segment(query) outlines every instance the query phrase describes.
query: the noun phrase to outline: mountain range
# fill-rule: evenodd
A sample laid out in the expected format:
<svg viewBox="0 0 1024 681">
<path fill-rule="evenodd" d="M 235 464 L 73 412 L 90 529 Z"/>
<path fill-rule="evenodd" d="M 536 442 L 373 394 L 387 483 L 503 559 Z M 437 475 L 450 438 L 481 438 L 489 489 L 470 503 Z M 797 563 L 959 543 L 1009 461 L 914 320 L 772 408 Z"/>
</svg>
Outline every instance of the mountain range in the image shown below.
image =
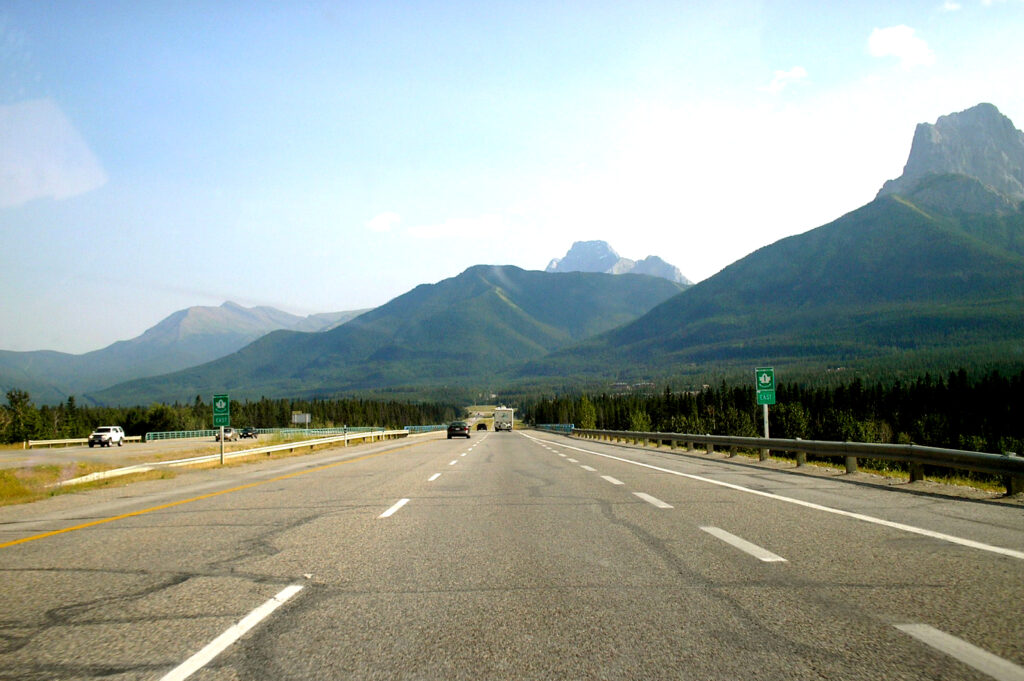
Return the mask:
<svg viewBox="0 0 1024 681">
<path fill-rule="evenodd" d="M 42 403 L 58 403 L 73 395 L 81 396 L 131 379 L 160 375 L 204 363 L 216 358 L 233 353 L 269 332 L 281 329 L 321 331 L 333 328 L 361 314 L 364 310 L 319 314 L 300 317 L 269 307 L 246 308 L 231 301 L 218 307 L 196 306 L 175 312 L 136 338 L 116 342 L 104 348 L 83 354 L 73 354 L 50 351 L 34 351 L 24 352 L 0 351 L 0 385 L 6 390 L 15 387 L 29 392 L 33 399 Z"/>
<path fill-rule="evenodd" d="M 457 276 L 434 284 L 425 284 L 334 329 L 321 333 L 273 332 L 229 356 L 173 374 L 128 382 L 94 395 L 100 402 L 129 404 L 179 400 L 191 396 L 225 392 L 241 398 L 280 395 L 307 397 L 412 387 L 477 384 L 505 374 L 515 367 L 630 321 L 681 291 L 683 286 L 657 277 L 576 272 L 556 273 L 523 270 L 512 266 L 473 266 Z"/>
<path fill-rule="evenodd" d="M 617 375 L 627 365 L 636 373 L 664 375 L 703 365 L 817 364 L 834 366 L 867 359 L 897 366 L 921 356 L 945 358 L 946 362 L 961 362 L 985 355 L 1013 362 L 1024 362 L 1024 212 L 1017 189 L 1024 178 L 1024 136 L 990 104 L 940 118 L 934 129 L 919 125 L 903 177 L 887 182 L 874 201 L 826 225 L 761 248 L 633 322 L 577 346 L 531 362 L 519 375 L 537 377 L 578 373 L 586 367 L 606 367 L 605 376 Z"/>
<path fill-rule="evenodd" d="M 220 391 L 240 397 L 390 393 L 464 395 L 468 386 L 579 386 L 579 381 L 669 376 L 768 365 L 817 371 L 868 362 L 897 369 L 926 361 L 949 367 L 992 360 L 1021 364 L 1024 354 L 1024 135 L 989 103 L 917 126 L 903 175 L 885 183 L 873 201 L 825 225 L 758 249 L 700 284 L 688 286 L 681 274 L 637 274 L 640 264 L 620 257 L 605 241 L 578 242 L 543 273 L 509 266 L 477 266 L 436 284 L 426 284 L 330 330 L 312 333 L 278 329 L 219 359 L 164 375 L 142 378 L 90 393 L 100 403 L 132 404 L 186 400 Z"/>
</svg>

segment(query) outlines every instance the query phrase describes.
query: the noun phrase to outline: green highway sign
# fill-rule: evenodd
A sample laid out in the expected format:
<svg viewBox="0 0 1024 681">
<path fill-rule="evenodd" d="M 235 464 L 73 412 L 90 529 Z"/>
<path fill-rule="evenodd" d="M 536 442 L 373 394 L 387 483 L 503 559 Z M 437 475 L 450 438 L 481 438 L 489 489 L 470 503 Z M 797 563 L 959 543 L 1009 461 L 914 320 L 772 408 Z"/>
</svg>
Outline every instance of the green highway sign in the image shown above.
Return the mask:
<svg viewBox="0 0 1024 681">
<path fill-rule="evenodd" d="M 213 400 L 213 423 L 214 427 L 226 426 L 230 426 L 230 399 L 226 393 L 221 395 L 214 395 Z"/>
<path fill-rule="evenodd" d="M 773 405 L 776 403 L 775 392 L 775 380 L 774 369 L 770 367 L 755 368 L 755 385 L 758 405 Z"/>
</svg>

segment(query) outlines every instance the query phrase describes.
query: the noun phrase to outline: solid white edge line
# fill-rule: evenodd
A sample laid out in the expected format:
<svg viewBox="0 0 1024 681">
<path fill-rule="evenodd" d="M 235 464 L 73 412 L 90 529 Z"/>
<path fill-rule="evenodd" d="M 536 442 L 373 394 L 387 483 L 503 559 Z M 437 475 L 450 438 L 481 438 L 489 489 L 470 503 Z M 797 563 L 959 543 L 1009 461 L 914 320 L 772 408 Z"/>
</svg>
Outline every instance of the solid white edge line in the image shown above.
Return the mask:
<svg viewBox="0 0 1024 681">
<path fill-rule="evenodd" d="M 605 480 L 614 485 L 623 485 L 623 482 L 611 476 L 605 475 L 600 476 Z"/>
<path fill-rule="evenodd" d="M 439 478 L 441 475 L 441 473 L 434 473 L 429 479 L 428 477 L 428 482 L 432 482 Z"/>
<path fill-rule="evenodd" d="M 935 649 L 948 655 L 973 668 L 999 681 L 1024 681 L 1024 668 L 954 636 L 927 625 L 911 623 L 907 624 L 893 625 L 899 630 Z"/>
<path fill-rule="evenodd" d="M 581 465 L 580 467 L 585 470 L 591 472 L 596 472 L 596 469 L 590 466 L 586 465 Z"/>
<path fill-rule="evenodd" d="M 570 449 L 674 475 L 788 503 L 903 531 L 920 535 L 963 546 L 1024 560 L 1024 552 L 999 546 L 990 545 L 959 537 L 878 518 L 859 513 L 834 508 L 772 493 L 756 490 L 738 485 L 691 474 L 684 473 L 611 455 L 574 447 L 562 445 Z"/>
<path fill-rule="evenodd" d="M 257 608 L 237 623 L 233 625 L 202 649 L 169 673 L 162 677 L 160 681 L 182 681 L 187 678 L 206 665 L 227 648 L 297 593 L 303 589 L 303 585 L 291 585 Z"/>
<path fill-rule="evenodd" d="M 385 512 L 378 516 L 378 518 L 386 518 L 392 515 L 400 509 L 411 500 L 407 498 L 403 498 L 397 502 Z"/>
<path fill-rule="evenodd" d="M 675 507 L 650 495 L 642 492 L 634 492 L 633 494 L 643 500 L 661 509 L 671 509 Z"/>
<path fill-rule="evenodd" d="M 701 530 L 714 536 L 740 550 L 764 562 L 787 562 L 786 559 L 763 548 L 717 527 L 709 526 L 700 526 Z"/>
</svg>

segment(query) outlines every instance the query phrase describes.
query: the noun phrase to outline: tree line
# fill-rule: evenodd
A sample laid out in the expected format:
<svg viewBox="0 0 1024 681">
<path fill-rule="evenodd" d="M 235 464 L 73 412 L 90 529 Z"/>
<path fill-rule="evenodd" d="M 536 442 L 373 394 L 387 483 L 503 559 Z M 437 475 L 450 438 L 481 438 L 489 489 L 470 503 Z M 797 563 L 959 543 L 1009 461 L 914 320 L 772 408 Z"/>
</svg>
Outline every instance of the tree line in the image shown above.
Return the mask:
<svg viewBox="0 0 1024 681">
<path fill-rule="evenodd" d="M 771 437 L 861 442 L 915 444 L 996 453 L 1011 451 L 1024 454 L 1024 370 L 1010 377 L 993 371 L 972 377 L 962 368 L 945 376 L 925 375 L 913 380 L 866 384 L 858 378 L 842 385 L 814 387 L 780 384 L 776 390 L 777 403 L 769 409 L 769 428 Z M 588 394 L 545 398 L 525 403 L 520 410 L 524 418 L 533 423 L 573 423 L 576 427 L 614 430 L 728 435 L 757 437 L 763 435 L 762 407 L 757 405 L 753 385 L 731 386 L 724 383 L 716 387 L 676 392 L 666 387 L 663 393 L 651 395 Z"/>
<path fill-rule="evenodd" d="M 144 435 L 148 432 L 204 430 L 212 429 L 212 406 L 198 395 L 192 404 L 154 404 L 148 407 L 103 407 L 78 405 L 73 395 L 60 405 L 35 407 L 28 392 L 17 389 L 7 391 L 7 404 L 0 408 L 0 441 L 7 444 L 31 440 L 85 438 L 96 427 L 102 425 L 120 425 L 127 435 Z M 310 413 L 310 427 L 374 426 L 399 428 L 410 425 L 429 425 L 445 423 L 455 419 L 463 410 L 455 405 L 436 402 L 420 403 L 358 399 L 330 399 L 300 400 L 263 398 L 257 401 L 231 401 L 231 422 L 235 427 L 280 428 L 292 427 L 292 412 Z"/>
</svg>

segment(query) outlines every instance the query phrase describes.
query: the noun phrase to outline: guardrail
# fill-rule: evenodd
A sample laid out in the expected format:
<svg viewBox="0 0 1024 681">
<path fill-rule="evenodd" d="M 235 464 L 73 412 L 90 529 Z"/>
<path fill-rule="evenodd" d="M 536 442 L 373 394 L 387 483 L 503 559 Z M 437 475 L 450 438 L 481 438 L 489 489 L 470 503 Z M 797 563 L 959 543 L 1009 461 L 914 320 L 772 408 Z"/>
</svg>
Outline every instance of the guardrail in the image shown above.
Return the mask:
<svg viewBox="0 0 1024 681">
<path fill-rule="evenodd" d="M 575 427 L 573 424 L 539 424 L 533 427 L 553 432 L 559 432 L 571 434 Z"/>
<path fill-rule="evenodd" d="M 326 435 L 367 432 L 376 428 L 372 426 L 362 426 L 358 427 L 325 428 L 317 429 L 283 428 L 261 428 L 255 429 L 258 434 L 275 434 L 279 433 L 285 435 L 297 434 L 312 435 Z M 145 438 L 147 442 L 158 440 L 195 438 L 204 437 L 214 437 L 219 433 L 219 429 L 210 429 L 187 431 L 162 431 L 146 433 Z"/>
<path fill-rule="evenodd" d="M 997 454 L 915 445 L 844 442 L 791 439 L 780 439 L 670 433 L 593 430 L 573 428 L 570 435 L 582 438 L 615 441 L 628 441 L 646 445 L 652 442 L 659 446 L 666 442 L 672 450 L 682 444 L 687 451 L 699 448 L 712 455 L 717 448 L 726 448 L 730 457 L 735 456 L 738 450 L 758 450 L 760 460 L 766 460 L 771 451 L 794 454 L 797 467 L 805 466 L 808 455 L 829 458 L 843 458 L 847 474 L 858 472 L 858 459 L 890 460 L 908 463 L 910 482 L 924 479 L 924 466 L 986 473 L 1002 477 L 1008 496 L 1024 492 L 1024 458 L 1013 453 Z"/>
<path fill-rule="evenodd" d="M 65 446 L 84 444 L 88 444 L 88 438 L 71 438 L 67 439 L 41 440 L 29 440 L 24 443 L 23 449 L 27 448 L 40 447 L 44 446 L 51 447 L 56 445 Z M 123 439 L 124 442 L 142 442 L 142 436 L 125 436 Z"/>
<path fill-rule="evenodd" d="M 420 433 L 435 432 L 440 430 L 444 430 L 447 428 L 447 424 L 439 424 L 437 425 L 413 426 L 406 426 L 405 429 L 412 433 Z"/>
<path fill-rule="evenodd" d="M 366 429 L 358 432 L 351 432 L 324 438 L 286 443 L 224 453 L 223 460 L 287 450 L 293 452 L 297 449 L 306 448 L 313 449 L 318 446 L 342 442 L 347 446 L 352 440 L 365 440 L 374 441 L 409 436 L 408 430 L 379 430 Z M 217 453 L 208 455 L 168 461 L 154 462 L 98 472 L 56 483 L 56 486 L 65 486 L 85 483 L 97 480 L 144 472 L 160 468 L 185 466 L 220 460 L 222 455 Z"/>
</svg>

